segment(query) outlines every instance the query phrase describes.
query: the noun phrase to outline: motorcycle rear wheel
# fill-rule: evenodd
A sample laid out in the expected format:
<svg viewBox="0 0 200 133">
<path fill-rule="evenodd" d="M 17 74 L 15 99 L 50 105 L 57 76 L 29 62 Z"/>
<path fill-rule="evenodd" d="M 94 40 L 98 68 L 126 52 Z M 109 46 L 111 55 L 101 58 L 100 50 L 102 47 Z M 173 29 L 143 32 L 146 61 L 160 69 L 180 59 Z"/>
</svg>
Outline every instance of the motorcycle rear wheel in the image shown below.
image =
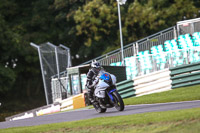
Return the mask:
<svg viewBox="0 0 200 133">
<path fill-rule="evenodd" d="M 99 104 L 100 103 L 93 103 L 93 106 L 98 113 L 102 113 L 106 112 L 107 108 L 101 108 Z"/>
<path fill-rule="evenodd" d="M 114 101 L 115 103 L 114 104 L 115 108 L 119 111 L 123 111 L 124 109 L 124 103 L 121 97 L 117 91 L 115 91 L 111 94 L 113 94 Z"/>
</svg>

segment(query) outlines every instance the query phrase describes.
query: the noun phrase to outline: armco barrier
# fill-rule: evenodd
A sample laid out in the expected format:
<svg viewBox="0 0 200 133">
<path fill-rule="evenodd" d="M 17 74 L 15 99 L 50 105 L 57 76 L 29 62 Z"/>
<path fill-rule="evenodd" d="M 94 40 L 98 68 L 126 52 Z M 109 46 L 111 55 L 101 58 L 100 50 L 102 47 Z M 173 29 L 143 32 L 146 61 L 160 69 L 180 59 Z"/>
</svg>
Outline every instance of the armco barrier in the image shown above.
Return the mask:
<svg viewBox="0 0 200 133">
<path fill-rule="evenodd" d="M 59 101 L 59 102 L 52 104 L 37 108 L 26 112 L 11 116 L 6 118 L 6 121 L 11 121 L 16 120 L 29 118 L 39 116 L 53 113 L 67 110 L 81 108 L 81 107 L 85 107 L 86 106 L 85 103 L 84 93 L 77 95 L 67 99 Z"/>
<path fill-rule="evenodd" d="M 85 102 L 84 93 L 81 93 L 81 94 L 73 96 L 73 97 L 65 99 L 65 100 L 60 101 L 60 105 L 61 111 L 70 110 L 71 109 L 75 109 L 79 108 L 84 107 L 86 106 Z"/>
<path fill-rule="evenodd" d="M 53 104 L 52 104 L 44 106 L 34 109 L 18 114 L 8 117 L 6 117 L 6 121 L 11 121 L 23 119 L 34 117 L 43 115 L 52 113 L 59 112 L 60 110 L 60 105 L 59 103 L 55 103 Z"/>
<path fill-rule="evenodd" d="M 60 102 L 60 107 L 61 111 L 63 111 L 73 109 L 73 101 L 72 97 L 70 98 L 65 99 L 61 101 Z"/>
<path fill-rule="evenodd" d="M 188 65 L 179 66 L 174 68 L 170 68 L 171 74 L 170 73 L 171 77 L 172 83 L 172 88 L 175 88 L 189 86 L 199 84 L 200 84 L 200 63 L 195 63 L 191 64 L 186 64 Z"/>
<path fill-rule="evenodd" d="M 169 69 L 165 69 L 163 70 L 159 70 L 161 71 L 154 72 L 150 74 L 145 75 L 137 77 L 133 79 L 134 81 L 134 89 L 136 90 L 135 92 L 136 96 L 140 96 L 153 93 L 159 92 L 166 91 L 171 89 L 171 83 L 172 81 L 170 79 L 170 73 Z"/>
<path fill-rule="evenodd" d="M 135 96 L 135 92 L 133 82 L 134 84 L 133 80 L 125 80 L 127 81 L 122 81 L 122 82 L 115 84 L 117 85 L 117 89 L 122 98 L 126 98 L 130 97 Z"/>
<path fill-rule="evenodd" d="M 61 111 L 60 110 L 60 105 L 59 104 L 57 105 L 53 105 L 53 103 L 50 107 L 38 110 L 37 112 L 36 110 L 36 116 L 41 116 L 42 115 L 49 114 L 57 112 Z"/>
</svg>

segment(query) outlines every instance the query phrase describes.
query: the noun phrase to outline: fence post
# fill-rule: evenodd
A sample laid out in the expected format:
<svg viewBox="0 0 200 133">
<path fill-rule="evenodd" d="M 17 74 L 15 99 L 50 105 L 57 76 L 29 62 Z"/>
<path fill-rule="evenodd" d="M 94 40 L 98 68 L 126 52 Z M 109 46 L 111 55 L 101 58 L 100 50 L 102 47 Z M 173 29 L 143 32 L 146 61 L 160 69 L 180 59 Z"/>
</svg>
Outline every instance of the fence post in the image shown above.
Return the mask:
<svg viewBox="0 0 200 133">
<path fill-rule="evenodd" d="M 59 48 L 55 47 L 55 51 L 56 61 L 57 71 L 59 84 L 60 93 L 60 97 L 62 100 L 62 90 L 60 78 L 60 71 L 59 66 L 58 53 L 58 49 Z"/>
<path fill-rule="evenodd" d="M 136 56 L 139 52 L 138 47 L 138 43 L 137 41 L 135 45 L 136 51 Z"/>
<path fill-rule="evenodd" d="M 40 62 L 41 66 L 40 64 L 41 68 L 41 69 L 43 81 L 45 93 L 45 96 L 47 105 L 50 104 L 49 101 L 47 87 L 45 77 L 44 75 L 43 64 L 41 53 L 40 46 L 38 46 L 35 44 L 31 42 L 30 45 L 36 48 L 37 48 L 39 56 Z"/>
<path fill-rule="evenodd" d="M 134 42 L 132 48 L 133 46 L 133 56 L 136 56 L 136 44 Z"/>
<path fill-rule="evenodd" d="M 177 39 L 177 33 L 176 26 L 174 26 L 173 30 L 174 28 L 174 39 Z"/>
<path fill-rule="evenodd" d="M 195 29 L 194 28 L 194 23 L 190 23 L 192 24 L 191 27 L 191 34 L 194 33 Z"/>
</svg>

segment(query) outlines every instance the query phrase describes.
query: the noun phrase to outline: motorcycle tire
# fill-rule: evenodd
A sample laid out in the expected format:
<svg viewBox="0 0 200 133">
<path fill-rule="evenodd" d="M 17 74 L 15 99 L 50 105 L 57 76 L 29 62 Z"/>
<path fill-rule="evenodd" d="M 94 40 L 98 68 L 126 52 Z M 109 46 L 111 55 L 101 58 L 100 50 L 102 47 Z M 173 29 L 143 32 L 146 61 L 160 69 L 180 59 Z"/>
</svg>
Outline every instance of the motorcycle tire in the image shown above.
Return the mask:
<svg viewBox="0 0 200 133">
<path fill-rule="evenodd" d="M 123 111 L 124 109 L 124 103 L 121 97 L 117 91 L 115 91 L 112 93 L 114 100 L 115 103 L 114 104 L 115 108 L 119 111 Z"/>
<path fill-rule="evenodd" d="M 93 106 L 98 113 L 102 113 L 106 112 L 107 108 L 101 108 L 99 104 L 100 103 L 93 103 Z"/>
</svg>

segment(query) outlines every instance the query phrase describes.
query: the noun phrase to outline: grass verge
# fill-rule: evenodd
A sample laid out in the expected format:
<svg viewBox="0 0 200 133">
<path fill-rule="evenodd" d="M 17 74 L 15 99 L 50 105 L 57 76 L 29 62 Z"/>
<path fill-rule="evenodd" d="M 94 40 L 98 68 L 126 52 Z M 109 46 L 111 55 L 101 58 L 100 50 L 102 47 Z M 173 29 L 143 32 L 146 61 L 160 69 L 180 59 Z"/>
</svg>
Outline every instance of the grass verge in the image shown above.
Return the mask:
<svg viewBox="0 0 200 133">
<path fill-rule="evenodd" d="M 127 105 L 144 104 L 159 103 L 174 102 L 185 101 L 196 100 L 200 100 L 200 85 L 194 85 L 196 86 L 192 86 L 179 88 L 164 92 L 151 94 L 150 95 L 146 95 L 138 97 L 135 97 L 124 99 L 124 103 Z"/>
<path fill-rule="evenodd" d="M 196 108 L 192 109 L 189 109 L 173 111 L 159 112 L 131 115 L 126 116 L 108 117 L 97 118 L 86 120 L 76 121 L 72 122 L 68 122 L 44 125 L 28 127 L 22 127 L 6 129 L 0 129 L 0 133 L 37 133 L 41 132 L 46 133 L 61 133 L 66 132 L 81 133 L 89 133 L 93 132 L 104 133 L 135 133 L 133 132 L 141 133 L 152 132 L 150 133 L 159 132 L 165 133 L 166 132 L 178 133 L 176 132 L 186 133 L 190 132 L 194 133 L 198 133 L 200 130 L 200 108 Z"/>
</svg>

